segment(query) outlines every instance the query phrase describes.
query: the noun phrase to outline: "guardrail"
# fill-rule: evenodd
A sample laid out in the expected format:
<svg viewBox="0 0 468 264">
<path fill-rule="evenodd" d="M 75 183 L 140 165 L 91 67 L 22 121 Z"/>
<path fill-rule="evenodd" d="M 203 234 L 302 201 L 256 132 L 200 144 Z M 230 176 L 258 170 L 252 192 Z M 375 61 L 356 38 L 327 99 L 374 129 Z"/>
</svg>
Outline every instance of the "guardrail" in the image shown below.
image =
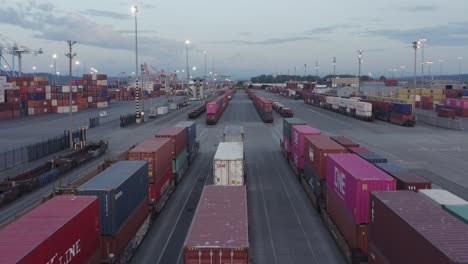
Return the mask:
<svg viewBox="0 0 468 264">
<path fill-rule="evenodd" d="M 460 131 L 463 130 L 463 126 L 461 120 L 459 119 L 453 119 L 443 118 L 425 114 L 420 113 L 416 113 L 416 121 L 419 122 L 430 125 L 443 128 Z"/>
</svg>

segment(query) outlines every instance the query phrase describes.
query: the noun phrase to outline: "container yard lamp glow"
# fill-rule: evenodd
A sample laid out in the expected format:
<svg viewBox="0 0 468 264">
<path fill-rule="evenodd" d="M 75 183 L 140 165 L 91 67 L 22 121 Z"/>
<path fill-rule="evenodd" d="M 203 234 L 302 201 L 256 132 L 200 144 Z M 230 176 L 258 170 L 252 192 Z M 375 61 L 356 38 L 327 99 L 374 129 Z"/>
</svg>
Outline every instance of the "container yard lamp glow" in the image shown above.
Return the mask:
<svg viewBox="0 0 468 264">
<path fill-rule="evenodd" d="M 414 84 L 413 88 L 416 89 L 416 84 L 417 72 L 416 74 L 417 68 L 417 49 L 419 48 L 420 42 L 418 41 L 416 41 L 412 43 L 412 47 L 413 47 L 415 51 L 414 60 L 414 79 L 413 86 Z"/>
<path fill-rule="evenodd" d="M 80 63 L 81 62 L 77 61 L 75 62 L 77 73 L 76 73 L 79 77 L 79 68 L 78 67 Z"/>
<path fill-rule="evenodd" d="M 418 40 L 419 43 L 422 51 L 421 66 L 422 67 L 421 70 L 422 75 L 421 78 L 421 88 L 423 88 L 424 84 L 424 63 L 425 65 L 424 58 L 424 42 L 428 41 L 426 40 L 428 39 L 422 38 Z"/>
<path fill-rule="evenodd" d="M 190 42 L 191 41 L 187 40 L 185 41 L 186 49 L 186 67 L 187 79 L 187 83 L 188 83 L 190 79 L 189 66 L 188 57 L 190 56 L 188 55 L 189 49 L 188 50 Z"/>
<path fill-rule="evenodd" d="M 54 69 L 54 72 L 57 73 L 56 65 L 56 62 L 57 54 L 53 54 L 54 66 L 53 65 Z M 56 78 L 57 74 L 54 76 L 54 86 L 56 83 Z"/>
<path fill-rule="evenodd" d="M 34 66 L 32 67 L 33 73 L 34 77 L 35 76 L 36 70 L 36 66 Z"/>
</svg>

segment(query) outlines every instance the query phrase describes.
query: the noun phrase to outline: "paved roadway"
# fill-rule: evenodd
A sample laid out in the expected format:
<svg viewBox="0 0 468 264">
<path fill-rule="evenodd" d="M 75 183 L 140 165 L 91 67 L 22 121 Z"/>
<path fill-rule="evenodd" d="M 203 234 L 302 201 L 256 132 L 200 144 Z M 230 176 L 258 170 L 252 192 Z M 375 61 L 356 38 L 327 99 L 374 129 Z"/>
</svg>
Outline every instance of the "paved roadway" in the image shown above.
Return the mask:
<svg viewBox="0 0 468 264">
<path fill-rule="evenodd" d="M 226 124 L 240 124 L 244 126 L 245 134 L 245 148 L 247 164 L 248 209 L 250 240 L 250 255 L 253 263 L 344 263 L 344 260 L 315 210 L 311 206 L 302 188 L 293 175 L 282 155 L 271 124 L 263 124 L 253 105 L 244 92 L 239 92 L 234 97 L 216 126 L 205 126 L 202 119 L 198 121 L 198 131 L 201 145 L 200 154 L 184 180 L 175 191 L 162 213 L 156 220 L 149 233 L 133 258 L 132 263 L 183 263 L 183 246 L 192 218 L 200 197 L 203 186 L 212 182 L 212 161 L 217 145 L 222 139 L 222 131 Z"/>
<path fill-rule="evenodd" d="M 0 123 L 0 152 L 6 151 L 32 143 L 35 143 L 62 134 L 64 130 L 69 130 L 69 114 L 48 114 L 50 115 L 32 116 L 11 120 L 2 120 Z M 107 108 L 98 109 L 94 108 L 85 109 L 73 114 L 73 122 L 75 130 L 82 125 L 89 125 L 89 118 L 98 116 L 100 111 L 106 110 L 109 115 L 108 119 L 118 123 L 118 120 L 121 114 L 133 113 L 135 110 L 135 101 L 112 101 Z M 164 96 L 145 100 L 145 109 L 155 106 L 164 105 L 168 99 Z M 173 97 L 175 99 L 181 97 Z"/>
<path fill-rule="evenodd" d="M 10 205 L 0 208 L 0 224 L 4 223 L 19 213 L 29 208 L 39 201 L 42 197 L 47 195 L 53 191 L 54 186 L 64 185 L 93 170 L 96 166 L 107 158 L 110 158 L 127 150 L 132 146 L 153 137 L 159 129 L 169 127 L 182 120 L 186 120 L 188 112 L 202 104 L 201 102 L 194 102 L 189 106 L 173 112 L 140 126 L 135 125 L 125 128 L 120 128 L 118 122 L 112 122 L 88 131 L 88 139 L 93 140 L 106 139 L 109 143 L 109 148 L 105 155 L 72 171 L 57 181 L 36 191 L 22 197 Z"/>
<path fill-rule="evenodd" d="M 468 189 L 468 173 L 466 169 L 468 149 L 468 131 L 455 131 L 419 124 L 412 128 L 400 126 L 382 121 L 366 122 L 306 104 L 301 100 L 293 100 L 263 91 L 255 91 L 277 101 L 294 110 L 294 116 L 302 119 L 312 126 L 317 128 L 329 135 L 343 135 L 372 150 L 390 159 L 391 161 L 422 173 L 423 176 L 437 183 L 450 182 L 446 186 L 456 184 Z M 283 131 L 281 122 L 275 122 L 275 129 L 279 135 Z"/>
</svg>

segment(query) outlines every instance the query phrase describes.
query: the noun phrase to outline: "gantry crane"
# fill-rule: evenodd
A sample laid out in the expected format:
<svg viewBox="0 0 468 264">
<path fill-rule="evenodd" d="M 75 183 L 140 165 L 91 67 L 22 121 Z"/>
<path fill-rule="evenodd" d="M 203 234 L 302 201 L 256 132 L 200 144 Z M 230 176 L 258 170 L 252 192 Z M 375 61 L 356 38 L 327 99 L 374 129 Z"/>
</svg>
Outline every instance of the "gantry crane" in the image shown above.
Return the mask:
<svg viewBox="0 0 468 264">
<path fill-rule="evenodd" d="M 11 51 L 12 56 L 13 54 L 13 64 L 12 62 L 13 68 L 13 72 L 15 69 L 14 60 L 14 56 L 17 56 L 18 58 L 18 75 L 21 76 L 22 70 L 22 55 L 25 54 L 29 54 L 34 55 L 43 54 L 43 50 L 40 48 L 37 50 L 32 50 L 24 46 L 19 46 L 15 43 L 12 48 Z"/>
</svg>

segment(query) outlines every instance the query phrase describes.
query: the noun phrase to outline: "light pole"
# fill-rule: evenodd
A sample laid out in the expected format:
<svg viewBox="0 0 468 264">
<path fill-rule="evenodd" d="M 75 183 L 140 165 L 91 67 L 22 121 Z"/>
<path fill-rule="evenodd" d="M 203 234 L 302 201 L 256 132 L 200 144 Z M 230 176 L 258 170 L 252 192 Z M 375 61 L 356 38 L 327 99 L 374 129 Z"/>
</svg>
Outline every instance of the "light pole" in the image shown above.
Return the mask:
<svg viewBox="0 0 468 264">
<path fill-rule="evenodd" d="M 361 70 L 362 58 L 363 50 L 361 49 L 357 51 L 358 53 L 358 61 L 359 65 L 358 78 L 358 94 L 360 94 L 360 82 Z"/>
<path fill-rule="evenodd" d="M 307 64 L 304 64 L 304 82 L 307 82 Z"/>
<path fill-rule="evenodd" d="M 404 73 L 406 66 L 407 65 L 402 65 L 400 66 L 401 74 L 401 78 L 405 77 L 404 76 Z"/>
<path fill-rule="evenodd" d="M 440 59 L 438 60 L 439 62 L 439 67 L 440 67 L 439 72 L 439 76 L 440 80 L 442 78 L 443 64 L 444 60 Z"/>
<path fill-rule="evenodd" d="M 205 49 L 204 54 L 204 80 L 206 80 L 207 72 L 207 52 Z"/>
<path fill-rule="evenodd" d="M 34 66 L 32 67 L 33 73 L 34 78 L 35 77 L 36 71 L 36 66 Z"/>
<path fill-rule="evenodd" d="M 69 134 L 69 138 L 70 148 L 73 148 L 73 128 L 72 109 L 72 62 L 73 58 L 77 55 L 76 53 L 72 53 L 72 48 L 75 43 L 76 45 L 76 41 L 69 40 L 67 41 L 69 48 L 69 53 L 65 54 L 69 59 L 69 81 L 70 85 L 69 96 L 69 115 L 70 121 Z"/>
<path fill-rule="evenodd" d="M 56 85 L 57 79 L 57 73 L 56 64 L 57 54 L 53 54 L 53 58 L 54 62 L 53 65 L 54 69 L 54 73 L 56 73 L 54 76 L 54 85 Z"/>
<path fill-rule="evenodd" d="M 315 64 L 316 72 L 316 84 L 318 84 L 319 76 L 319 72 L 318 74 L 319 65 L 317 60 Z"/>
<path fill-rule="evenodd" d="M 53 64 L 50 64 L 51 74 L 53 77 L 54 75 L 54 71 L 53 73 L 54 67 L 53 69 Z"/>
<path fill-rule="evenodd" d="M 422 65 L 421 70 L 422 75 L 421 78 L 421 88 L 424 88 L 424 63 L 425 65 L 424 56 L 424 42 L 425 42 L 428 40 L 424 38 L 421 39 L 419 39 L 419 42 L 421 47 L 422 53 L 422 55 L 421 62 L 422 60 L 421 67 Z"/>
<path fill-rule="evenodd" d="M 333 86 L 337 85 L 336 84 L 336 57 L 333 57 Z"/>
<path fill-rule="evenodd" d="M 457 58 L 459 62 L 459 78 L 461 82 L 461 64 L 463 57 L 459 57 Z"/>
<path fill-rule="evenodd" d="M 432 81 L 433 79 L 433 78 L 431 74 L 431 66 L 433 63 L 433 61 L 429 61 L 425 62 L 428 64 L 428 72 L 429 76 L 431 79 Z"/>
<path fill-rule="evenodd" d="M 187 84 L 188 84 L 190 79 L 189 64 L 189 54 L 188 56 L 189 48 L 188 50 L 190 42 L 191 41 L 187 40 L 185 41 L 186 49 L 186 68 L 187 80 Z"/>
<path fill-rule="evenodd" d="M 79 66 L 80 62 L 78 61 L 75 62 L 76 67 L 77 73 L 76 73 L 79 78 Z"/>
<path fill-rule="evenodd" d="M 413 47 L 415 51 L 414 60 L 414 84 L 413 82 L 414 87 L 412 88 L 416 89 L 416 84 L 417 72 L 416 74 L 417 68 L 417 50 L 419 47 L 420 42 L 418 41 L 416 41 L 412 43 L 412 47 Z"/>
<path fill-rule="evenodd" d="M 141 122 L 140 105 L 141 101 L 141 97 L 143 97 L 141 86 L 139 83 L 139 74 L 138 53 L 138 25 L 137 18 L 138 8 L 135 4 L 135 6 L 131 6 L 130 11 L 134 14 L 135 36 L 135 88 L 136 94 L 135 98 L 136 110 L 136 122 L 139 123 Z M 144 115 L 144 107 L 142 104 L 143 108 L 142 111 Z"/>
</svg>

